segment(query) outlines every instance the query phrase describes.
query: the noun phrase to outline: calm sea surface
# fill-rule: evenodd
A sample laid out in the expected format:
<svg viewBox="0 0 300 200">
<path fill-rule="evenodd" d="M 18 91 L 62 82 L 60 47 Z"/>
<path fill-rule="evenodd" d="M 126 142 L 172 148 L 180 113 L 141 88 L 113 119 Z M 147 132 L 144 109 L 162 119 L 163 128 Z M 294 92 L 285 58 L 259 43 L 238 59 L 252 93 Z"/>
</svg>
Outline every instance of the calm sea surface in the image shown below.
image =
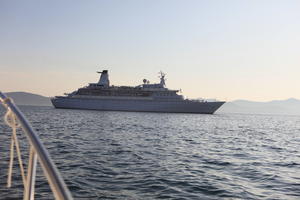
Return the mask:
<svg viewBox="0 0 300 200">
<path fill-rule="evenodd" d="M 75 199 L 227 199 L 300 199 L 300 116 L 225 114 L 206 115 L 190 114 L 168 114 L 124 112 L 110 112 L 55 109 L 51 107 L 24 107 L 20 107 L 30 121 L 53 158 Z M 22 199 L 22 189 L 20 173 L 15 158 L 15 164 L 12 189 L 5 188 L 9 157 L 10 129 L 0 120 L 0 199 Z M 36 199 L 54 199 L 39 167 L 36 188 Z M 24 150 L 28 148 L 22 140 L 21 145 Z M 26 151 L 22 156 L 26 160 L 28 156 Z M 0 113 L 2 117 L 5 111 L 1 109 Z"/>
</svg>

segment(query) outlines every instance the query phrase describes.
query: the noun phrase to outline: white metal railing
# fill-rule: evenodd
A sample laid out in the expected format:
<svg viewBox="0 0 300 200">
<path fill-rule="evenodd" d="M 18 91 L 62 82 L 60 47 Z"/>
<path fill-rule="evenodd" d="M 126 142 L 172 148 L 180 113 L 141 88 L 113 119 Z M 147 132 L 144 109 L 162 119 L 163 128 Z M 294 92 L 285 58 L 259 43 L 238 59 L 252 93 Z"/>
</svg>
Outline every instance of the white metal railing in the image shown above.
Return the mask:
<svg viewBox="0 0 300 200">
<path fill-rule="evenodd" d="M 51 189 L 54 195 L 55 199 L 66 200 L 73 199 L 71 194 L 54 163 L 51 159 L 49 154 L 41 142 L 38 136 L 25 117 L 15 104 L 14 104 L 12 99 L 7 97 L 5 94 L 0 91 L 0 103 L 5 107 L 7 111 L 5 115 L 5 121 L 12 129 L 12 136 L 10 150 L 10 159 L 9 166 L 7 183 L 7 187 L 11 187 L 11 180 L 14 157 L 14 148 L 16 151 L 20 168 L 24 187 L 24 200 L 33 200 L 34 198 L 35 180 L 37 161 L 41 164 L 44 174 L 47 179 Z M 19 144 L 16 132 L 17 128 L 21 128 L 25 134 L 29 144 L 29 157 L 27 169 L 27 174 L 25 173 L 22 160 L 21 155 Z"/>
</svg>

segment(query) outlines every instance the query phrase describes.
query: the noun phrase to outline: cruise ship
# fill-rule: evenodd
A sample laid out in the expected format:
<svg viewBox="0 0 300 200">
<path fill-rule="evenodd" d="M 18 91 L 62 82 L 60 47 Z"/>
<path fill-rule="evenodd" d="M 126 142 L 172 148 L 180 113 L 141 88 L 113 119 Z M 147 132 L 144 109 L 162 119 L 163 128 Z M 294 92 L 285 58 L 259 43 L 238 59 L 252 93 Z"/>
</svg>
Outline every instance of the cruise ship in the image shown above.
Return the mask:
<svg viewBox="0 0 300 200">
<path fill-rule="evenodd" d="M 183 113 L 189 113 L 212 114 L 226 102 L 223 101 L 212 101 L 186 99 L 181 95 L 178 94 L 180 90 L 172 90 L 167 88 L 165 82 L 165 74 L 160 71 L 160 83 L 151 84 L 147 79 L 144 79 L 142 84 L 137 86 L 116 86 L 110 85 L 108 70 L 104 70 L 101 72 L 97 72 L 101 74 L 98 83 L 91 83 L 86 86 L 64 96 L 56 96 L 50 100 L 55 108 L 74 109 L 88 109 L 93 110 L 116 111 L 154 112 Z"/>
</svg>

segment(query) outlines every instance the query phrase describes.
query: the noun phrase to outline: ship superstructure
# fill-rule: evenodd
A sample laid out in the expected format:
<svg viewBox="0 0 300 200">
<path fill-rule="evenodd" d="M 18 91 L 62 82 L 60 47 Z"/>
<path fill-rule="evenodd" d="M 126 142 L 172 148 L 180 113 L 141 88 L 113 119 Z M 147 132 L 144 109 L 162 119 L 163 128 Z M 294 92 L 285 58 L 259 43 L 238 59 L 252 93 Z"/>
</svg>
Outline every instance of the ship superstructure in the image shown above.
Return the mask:
<svg viewBox="0 0 300 200">
<path fill-rule="evenodd" d="M 144 79 L 142 84 L 134 87 L 132 86 L 111 86 L 109 79 L 108 70 L 104 70 L 101 72 L 97 72 L 101 74 L 99 81 L 96 83 L 91 83 L 87 86 L 79 89 L 65 96 L 57 96 L 51 99 L 53 105 L 57 108 L 91 109 L 100 110 L 131 111 L 160 112 L 170 112 L 193 113 L 202 113 L 213 114 L 224 102 L 217 101 L 215 102 L 208 102 L 196 100 L 192 100 L 184 99 L 182 95 L 177 94 L 180 90 L 173 90 L 166 88 L 165 78 L 165 74 L 162 72 L 159 73 L 160 83 L 151 84 L 147 79 Z"/>
</svg>

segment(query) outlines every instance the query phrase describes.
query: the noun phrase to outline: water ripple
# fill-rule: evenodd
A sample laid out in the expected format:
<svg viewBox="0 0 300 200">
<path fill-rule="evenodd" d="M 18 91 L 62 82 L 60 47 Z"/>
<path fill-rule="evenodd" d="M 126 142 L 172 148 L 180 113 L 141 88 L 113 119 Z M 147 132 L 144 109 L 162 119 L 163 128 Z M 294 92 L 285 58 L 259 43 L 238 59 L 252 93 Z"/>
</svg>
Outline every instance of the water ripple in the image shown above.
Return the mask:
<svg viewBox="0 0 300 200">
<path fill-rule="evenodd" d="M 299 135 L 300 125 L 300 116 L 250 115 L 228 114 L 204 115 L 180 114 L 109 112 L 74 110 L 60 110 L 49 107 L 21 107 L 25 114 L 29 119 L 41 138 L 61 172 L 75 199 L 247 199 L 300 199 L 300 139 Z M 20 173 L 16 165 L 14 169 L 14 180 L 12 189 L 6 189 L 5 184 L 8 161 L 9 139 L 10 129 L 0 121 L 0 170 L 0 199 L 22 199 L 22 189 Z M 54 199 L 50 194 L 50 189 L 44 177 L 37 176 L 37 199 Z M 28 148 L 21 142 L 22 149 Z M 29 157 L 24 153 L 25 160 Z"/>
</svg>

